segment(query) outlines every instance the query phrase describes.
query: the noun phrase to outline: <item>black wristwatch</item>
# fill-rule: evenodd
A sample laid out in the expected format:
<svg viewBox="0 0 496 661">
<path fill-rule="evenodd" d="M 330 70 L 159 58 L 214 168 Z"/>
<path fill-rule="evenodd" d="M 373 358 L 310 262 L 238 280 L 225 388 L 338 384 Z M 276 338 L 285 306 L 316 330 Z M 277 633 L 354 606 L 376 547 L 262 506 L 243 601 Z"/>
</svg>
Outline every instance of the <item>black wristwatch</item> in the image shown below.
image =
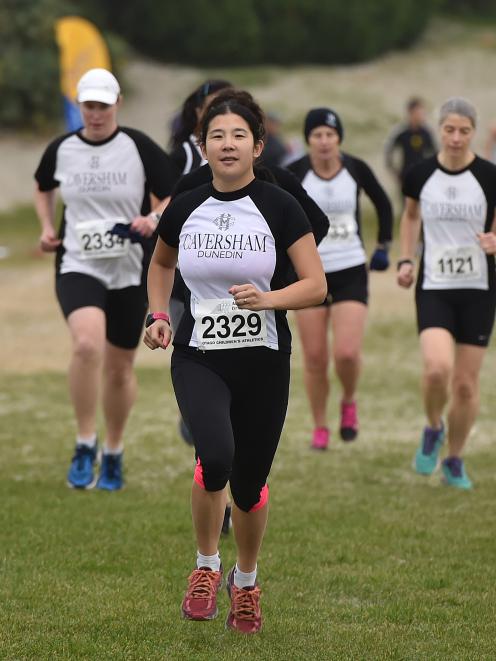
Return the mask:
<svg viewBox="0 0 496 661">
<path fill-rule="evenodd" d="M 152 325 L 155 321 L 160 319 L 166 321 L 170 326 L 170 318 L 168 314 L 163 312 L 154 312 L 149 314 L 148 314 L 145 321 L 145 327 L 147 328 Z"/>
</svg>

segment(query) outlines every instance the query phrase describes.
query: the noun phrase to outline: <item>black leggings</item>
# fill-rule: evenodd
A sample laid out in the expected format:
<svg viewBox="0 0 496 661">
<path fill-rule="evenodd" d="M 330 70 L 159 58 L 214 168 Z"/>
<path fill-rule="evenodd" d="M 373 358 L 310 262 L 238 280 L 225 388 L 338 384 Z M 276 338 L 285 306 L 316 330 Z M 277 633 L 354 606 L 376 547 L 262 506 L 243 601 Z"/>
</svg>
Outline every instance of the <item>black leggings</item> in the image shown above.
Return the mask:
<svg viewBox="0 0 496 661">
<path fill-rule="evenodd" d="M 214 350 L 203 352 L 188 347 L 176 346 L 172 354 L 171 365 L 172 380 L 179 408 L 194 440 L 196 457 L 201 466 L 205 489 L 209 491 L 222 490 L 229 481 L 233 500 L 239 508 L 247 512 L 259 503 L 276 451 L 286 415 L 289 391 L 289 354 L 262 347 L 252 347 L 240 349 Z"/>
</svg>

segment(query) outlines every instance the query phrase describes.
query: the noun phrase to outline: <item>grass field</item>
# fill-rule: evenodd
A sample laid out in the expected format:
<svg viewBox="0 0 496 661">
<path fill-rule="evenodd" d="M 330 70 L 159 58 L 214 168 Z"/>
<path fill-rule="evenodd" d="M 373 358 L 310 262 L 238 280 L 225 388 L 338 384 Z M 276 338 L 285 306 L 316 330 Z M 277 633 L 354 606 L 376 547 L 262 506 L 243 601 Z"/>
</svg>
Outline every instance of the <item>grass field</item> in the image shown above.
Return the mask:
<svg viewBox="0 0 496 661">
<path fill-rule="evenodd" d="M 27 256 L 26 245 L 34 245 L 35 227 L 27 210 L 13 260 L 0 261 L 0 308 L 4 311 L 17 308 L 21 317 L 2 316 L 0 391 L 0 604 L 0 659 L 160 659 L 194 661 L 250 660 L 495 659 L 496 586 L 495 539 L 496 460 L 493 452 L 495 352 L 490 350 L 483 370 L 481 413 L 467 450 L 467 467 L 477 487 L 469 494 L 441 487 L 438 474 L 425 480 L 413 474 L 410 464 L 423 422 L 418 384 L 420 372 L 411 294 L 397 291 L 393 272 L 373 274 L 371 310 L 365 349 L 365 363 L 359 398 L 362 428 L 359 441 L 348 446 L 335 439 L 328 452 L 316 454 L 308 449 L 311 423 L 302 385 L 301 358 L 297 340 L 293 360 L 292 392 L 287 422 L 271 477 L 271 517 L 259 564 L 265 624 L 260 636 L 245 638 L 224 629 L 228 597 L 220 595 L 220 617 L 214 622 L 194 623 L 180 619 L 180 604 L 187 576 L 193 566 L 195 549 L 189 515 L 189 492 L 192 475 L 192 451 L 178 438 L 176 409 L 164 354 L 152 354 L 138 363 L 139 398 L 128 426 L 126 455 L 127 485 L 123 493 L 73 492 L 64 485 L 74 432 L 65 379 L 65 353 L 51 370 L 29 357 L 46 350 L 41 330 L 48 324 L 52 344 L 63 346 L 65 331 L 46 283 L 51 277 L 51 264 Z M 221 551 L 226 568 L 234 561 L 233 540 L 222 540 Z M 336 429 L 338 394 L 333 394 L 328 421 Z M 9 354 L 25 354 L 21 369 L 13 369 Z M 14 291 L 19 300 L 10 303 L 11 287 L 24 280 L 30 285 Z M 6 216 L 0 219 L 0 244 L 6 239 Z M 37 281 L 46 289 L 43 300 Z"/>
</svg>

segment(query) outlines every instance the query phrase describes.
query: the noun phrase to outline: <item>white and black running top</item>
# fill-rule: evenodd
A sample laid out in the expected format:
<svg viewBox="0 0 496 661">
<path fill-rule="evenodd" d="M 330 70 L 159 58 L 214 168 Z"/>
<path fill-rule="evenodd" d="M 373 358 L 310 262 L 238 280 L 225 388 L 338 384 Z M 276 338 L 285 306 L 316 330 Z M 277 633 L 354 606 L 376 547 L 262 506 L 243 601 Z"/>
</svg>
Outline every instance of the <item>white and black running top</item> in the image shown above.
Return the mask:
<svg viewBox="0 0 496 661">
<path fill-rule="evenodd" d="M 184 141 L 181 145 L 170 152 L 170 157 L 174 163 L 178 171 L 178 173 L 184 175 L 206 164 L 207 163 L 202 154 L 196 138 L 194 135 L 190 135 L 187 141 Z"/>
<path fill-rule="evenodd" d="M 417 287 L 430 290 L 475 289 L 486 290 L 495 288 L 495 257 L 486 255 L 479 245 L 477 233 L 491 231 L 496 203 L 496 165 L 477 157 L 465 168 L 455 172 L 444 169 L 435 156 L 415 166 L 407 173 L 403 186 L 403 194 L 419 201 L 424 240 Z"/>
<path fill-rule="evenodd" d="M 311 231 L 311 226 L 301 207 L 292 196 L 273 184 L 254 179 L 249 185 L 237 191 L 225 193 L 215 190 L 211 182 L 177 196 L 166 209 L 159 223 L 158 233 L 165 243 L 178 250 L 178 264 L 185 283 L 186 309 L 175 335 L 174 343 L 202 349 L 227 349 L 262 346 L 287 352 L 291 351 L 291 338 L 285 311 L 266 310 L 259 312 L 238 309 L 228 291 L 234 285 L 251 283 L 261 291 L 276 290 L 286 286 L 289 261 L 287 250 L 292 244 Z"/>
<path fill-rule="evenodd" d="M 376 208 L 379 223 L 378 243 L 391 242 L 393 217 L 391 204 L 387 195 L 370 168 L 365 162 L 348 154 L 341 153 L 342 167 L 332 179 L 324 179 L 318 176 L 312 168 L 309 156 L 305 156 L 287 166 L 297 177 L 310 196 L 329 217 L 329 230 L 327 236 L 317 247 L 326 273 L 339 271 L 366 263 L 366 256 L 361 236 L 359 197 L 362 188 L 368 196 Z"/>
<path fill-rule="evenodd" d="M 105 140 L 96 142 L 85 139 L 79 131 L 56 138 L 45 150 L 35 174 L 40 191 L 49 191 L 59 187 L 64 206 L 64 211 L 59 236 L 63 242 L 56 259 L 57 273 L 62 274 L 70 272 L 84 273 L 100 280 L 110 289 L 120 289 L 141 284 L 144 265 L 153 243 L 147 239 L 132 244 L 129 239 L 115 236 L 110 232 L 117 223 L 128 224 L 138 215 L 150 213 L 150 191 L 161 200 L 169 195 L 176 178 L 169 158 L 159 146 L 144 134 L 137 130 L 121 127 Z"/>
</svg>

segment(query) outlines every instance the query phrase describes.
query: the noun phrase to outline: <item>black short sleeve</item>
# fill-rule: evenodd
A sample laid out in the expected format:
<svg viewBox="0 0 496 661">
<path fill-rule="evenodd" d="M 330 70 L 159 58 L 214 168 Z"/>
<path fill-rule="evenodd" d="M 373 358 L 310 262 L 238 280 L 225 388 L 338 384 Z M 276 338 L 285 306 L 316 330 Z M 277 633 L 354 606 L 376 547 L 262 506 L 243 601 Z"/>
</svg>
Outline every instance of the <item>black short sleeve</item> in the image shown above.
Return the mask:
<svg viewBox="0 0 496 661">
<path fill-rule="evenodd" d="M 437 157 L 432 157 L 412 167 L 407 173 L 403 181 L 402 190 L 403 194 L 418 201 L 419 200 L 421 191 L 425 183 L 437 167 Z"/>
<path fill-rule="evenodd" d="M 183 224 L 194 210 L 209 196 L 211 187 L 209 183 L 192 190 L 188 190 L 175 197 L 166 208 L 162 215 L 157 228 L 157 232 L 161 239 L 168 245 L 174 248 L 178 248 L 179 244 L 179 237 Z"/>
<path fill-rule="evenodd" d="M 212 181 L 212 172 L 208 164 L 206 164 L 180 177 L 175 184 L 172 193 L 173 198 L 186 191 L 195 189 L 197 187 Z"/>
<path fill-rule="evenodd" d="M 178 176 L 175 166 L 168 155 L 161 147 L 145 134 L 138 130 L 125 127 L 121 127 L 121 130 L 132 138 L 135 143 L 143 163 L 146 178 L 149 189 L 157 198 L 162 199 L 170 195 Z"/>
<path fill-rule="evenodd" d="M 288 194 L 286 196 L 286 204 L 284 210 L 284 221 L 282 225 L 282 245 L 286 250 L 297 241 L 305 235 L 312 232 L 312 228 L 308 219 L 300 204 Z"/>
<path fill-rule="evenodd" d="M 63 135 L 51 142 L 45 150 L 42 156 L 38 166 L 35 172 L 34 177 L 38 184 L 38 187 L 41 192 L 48 192 L 58 187 L 59 183 L 54 177 L 57 159 L 57 154 L 60 144 L 73 133 Z"/>
</svg>

